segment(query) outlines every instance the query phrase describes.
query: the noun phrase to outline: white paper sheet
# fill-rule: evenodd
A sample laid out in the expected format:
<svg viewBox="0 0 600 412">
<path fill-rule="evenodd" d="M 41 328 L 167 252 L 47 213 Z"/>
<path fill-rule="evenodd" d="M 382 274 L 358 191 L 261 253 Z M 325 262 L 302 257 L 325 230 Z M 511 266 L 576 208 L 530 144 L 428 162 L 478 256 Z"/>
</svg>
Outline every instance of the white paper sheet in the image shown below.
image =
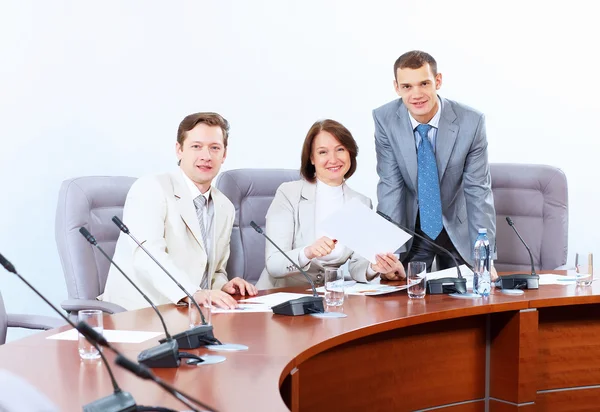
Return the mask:
<svg viewBox="0 0 600 412">
<path fill-rule="evenodd" d="M 164 334 L 164 332 L 133 331 L 121 330 L 103 330 L 103 336 L 111 343 L 140 343 Z M 74 329 L 70 329 L 68 330 L 48 337 L 45 339 L 62 340 L 67 340 L 74 341 L 78 340 L 78 332 Z"/>
<path fill-rule="evenodd" d="M 344 288 L 344 292 L 348 295 L 359 295 L 372 296 L 381 295 L 396 292 L 407 289 L 407 285 L 392 286 L 391 285 L 376 283 L 366 283 L 346 282 Z M 316 289 L 318 293 L 325 293 L 324 287 L 320 287 Z"/>
<path fill-rule="evenodd" d="M 385 219 L 356 199 L 352 199 L 339 210 L 324 220 L 320 225 L 324 233 L 329 237 L 338 241 L 360 255 L 374 263 L 376 262 L 375 255 L 382 253 L 393 253 L 411 238 L 410 235 Z"/>
<path fill-rule="evenodd" d="M 270 308 L 278 304 L 285 302 L 289 300 L 308 296 L 312 296 L 312 294 L 305 294 L 285 292 L 276 293 L 265 295 L 247 299 L 241 300 L 238 302 L 254 303 L 258 303 L 263 304 Z"/>
<path fill-rule="evenodd" d="M 573 273 L 573 274 L 562 275 L 554 274 L 539 274 L 540 279 L 539 280 L 539 286 L 546 285 L 564 285 L 562 286 L 572 285 L 576 284 L 576 278 L 577 274 Z"/>
<path fill-rule="evenodd" d="M 236 309 L 226 309 L 214 307 L 212 309 L 212 313 L 246 313 L 267 312 L 272 312 L 272 309 L 268 306 L 264 304 L 252 303 L 245 304 L 241 302 Z"/>
</svg>

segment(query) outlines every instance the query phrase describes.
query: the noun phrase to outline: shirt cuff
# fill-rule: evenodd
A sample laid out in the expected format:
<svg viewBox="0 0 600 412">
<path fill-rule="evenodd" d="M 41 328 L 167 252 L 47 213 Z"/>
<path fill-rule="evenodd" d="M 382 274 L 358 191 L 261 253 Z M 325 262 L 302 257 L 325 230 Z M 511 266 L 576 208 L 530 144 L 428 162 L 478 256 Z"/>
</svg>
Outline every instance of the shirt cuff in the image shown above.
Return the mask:
<svg viewBox="0 0 600 412">
<path fill-rule="evenodd" d="M 371 267 L 371 264 L 369 264 L 367 268 L 367 276 L 370 277 L 374 277 L 380 273 L 374 271 Z"/>
<path fill-rule="evenodd" d="M 298 262 L 300 267 L 304 267 L 308 265 L 310 263 L 310 259 L 306 256 L 304 249 L 302 249 L 298 254 Z"/>
</svg>

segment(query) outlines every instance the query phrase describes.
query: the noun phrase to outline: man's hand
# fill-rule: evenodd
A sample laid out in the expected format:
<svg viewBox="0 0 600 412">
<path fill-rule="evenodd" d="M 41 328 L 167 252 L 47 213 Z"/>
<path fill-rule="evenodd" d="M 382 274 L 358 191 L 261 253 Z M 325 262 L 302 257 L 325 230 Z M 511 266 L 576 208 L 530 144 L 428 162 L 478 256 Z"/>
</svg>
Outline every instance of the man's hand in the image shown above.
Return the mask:
<svg viewBox="0 0 600 412">
<path fill-rule="evenodd" d="M 257 290 L 255 286 L 241 278 L 236 277 L 224 285 L 221 290 L 231 295 L 235 294 L 239 294 L 243 296 L 250 295 L 248 296 L 253 296 L 257 295 Z"/>
<path fill-rule="evenodd" d="M 406 278 L 404 267 L 395 254 L 391 253 L 381 254 L 376 255 L 377 264 L 371 264 L 372 271 L 373 270 L 381 273 L 381 278 L 387 280 L 400 280 Z"/>
<path fill-rule="evenodd" d="M 335 247 L 336 241 L 324 236 L 315 241 L 312 245 L 306 247 L 304 250 L 306 257 L 310 260 L 317 257 L 321 257 L 329 255 Z"/>
<path fill-rule="evenodd" d="M 194 293 L 194 298 L 198 303 L 200 305 L 207 301 L 208 295 L 210 295 L 211 303 L 217 307 L 225 309 L 234 309 L 238 307 L 238 303 L 233 297 L 226 293 L 220 290 L 201 290 Z"/>
</svg>

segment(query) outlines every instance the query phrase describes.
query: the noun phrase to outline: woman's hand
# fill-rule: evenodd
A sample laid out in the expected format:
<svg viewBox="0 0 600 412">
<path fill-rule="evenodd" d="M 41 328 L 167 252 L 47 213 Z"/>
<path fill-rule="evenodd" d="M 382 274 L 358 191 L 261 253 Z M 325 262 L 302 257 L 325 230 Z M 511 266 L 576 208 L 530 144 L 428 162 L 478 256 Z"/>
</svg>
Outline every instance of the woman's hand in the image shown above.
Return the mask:
<svg viewBox="0 0 600 412">
<path fill-rule="evenodd" d="M 404 267 L 395 254 L 391 253 L 381 254 L 376 255 L 376 263 L 371 265 L 372 270 L 381 273 L 381 278 L 387 280 L 400 280 L 406 278 Z"/>
<path fill-rule="evenodd" d="M 310 260 L 317 257 L 321 257 L 329 255 L 335 247 L 337 240 L 331 239 L 327 237 L 323 236 L 315 241 L 312 245 L 306 247 L 304 250 L 306 257 Z"/>
</svg>

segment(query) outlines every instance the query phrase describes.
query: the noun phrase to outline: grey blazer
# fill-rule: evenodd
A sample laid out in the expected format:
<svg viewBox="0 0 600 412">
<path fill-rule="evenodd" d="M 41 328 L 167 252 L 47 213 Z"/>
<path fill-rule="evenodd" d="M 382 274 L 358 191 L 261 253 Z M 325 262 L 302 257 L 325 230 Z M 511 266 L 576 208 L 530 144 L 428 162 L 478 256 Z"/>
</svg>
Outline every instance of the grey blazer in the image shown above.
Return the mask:
<svg viewBox="0 0 600 412">
<path fill-rule="evenodd" d="M 490 167 L 488 161 L 486 132 L 484 114 L 452 100 L 442 98 L 442 108 L 436 142 L 436 155 L 442 204 L 443 224 L 453 244 L 464 260 L 470 262 L 473 248 L 479 228 L 487 228 L 490 242 L 495 257 L 496 216 L 491 185 Z M 415 228 L 418 206 L 417 171 L 417 155 L 414 135 L 408 112 L 401 99 L 397 99 L 374 110 L 375 136 L 379 181 L 377 189 L 378 201 L 378 210 L 411 229 Z M 409 251 L 412 244 L 412 239 L 399 250 L 404 254 Z"/>
<path fill-rule="evenodd" d="M 266 217 L 266 234 L 299 265 L 298 257 L 300 252 L 315 241 L 315 201 L 316 185 L 303 180 L 282 183 L 278 189 Z M 303 275 L 274 247 L 266 241 L 266 266 L 256 284 L 257 289 L 266 289 L 295 286 L 308 286 L 307 282 Z M 370 280 L 375 276 L 367 276 L 367 271 L 370 262 L 346 248 L 346 252 L 338 259 L 323 264 L 315 258 L 304 269 L 317 285 L 323 284 L 324 267 L 339 267 L 349 260 L 349 270 L 351 275 L 355 280 L 363 282 Z M 345 200 L 356 198 L 372 209 L 372 203 L 369 198 L 352 190 L 345 183 L 343 187 Z"/>
</svg>

